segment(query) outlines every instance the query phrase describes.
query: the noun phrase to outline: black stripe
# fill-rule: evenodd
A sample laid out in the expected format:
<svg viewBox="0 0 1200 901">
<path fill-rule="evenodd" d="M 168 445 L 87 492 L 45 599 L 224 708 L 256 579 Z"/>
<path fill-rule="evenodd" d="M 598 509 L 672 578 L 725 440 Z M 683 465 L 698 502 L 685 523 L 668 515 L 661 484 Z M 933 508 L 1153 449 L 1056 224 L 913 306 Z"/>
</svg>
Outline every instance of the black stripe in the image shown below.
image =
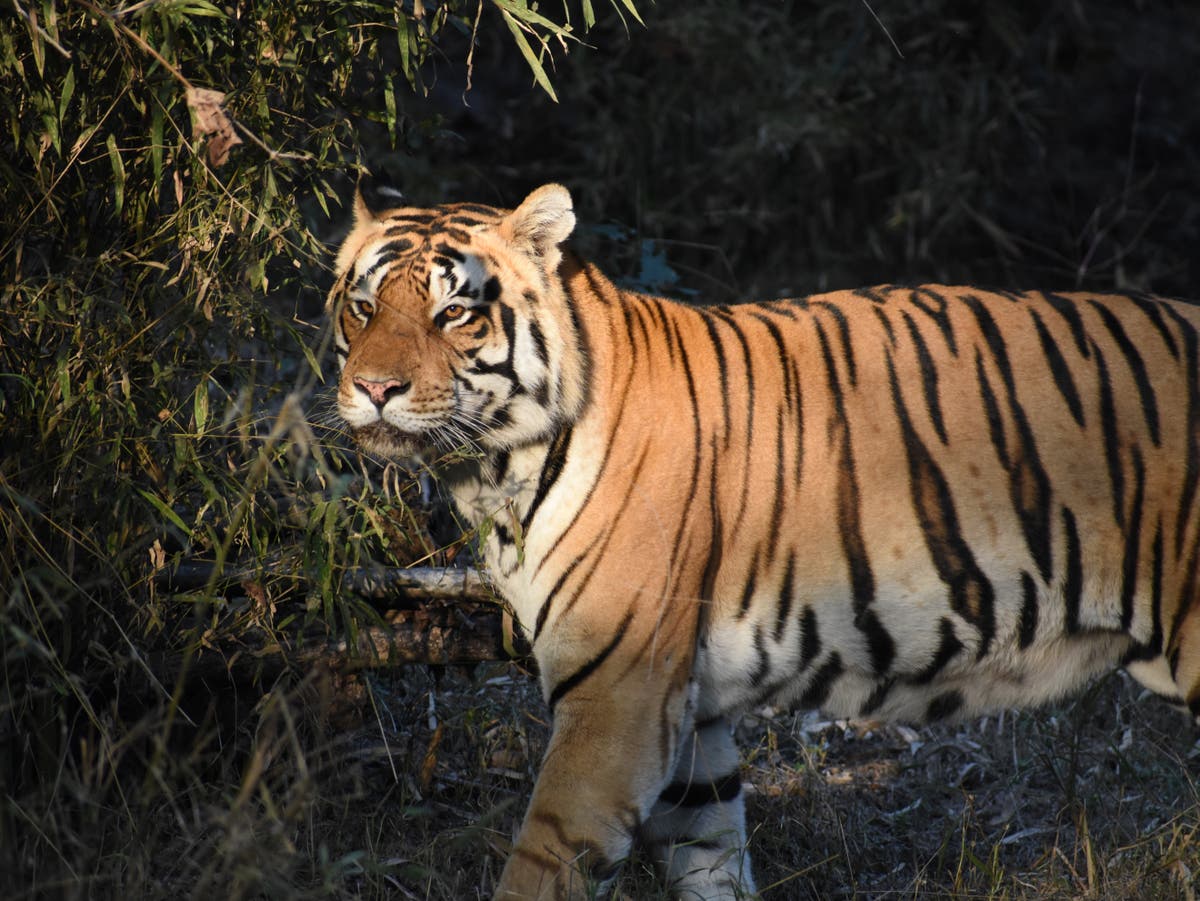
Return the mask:
<svg viewBox="0 0 1200 901">
<path fill-rule="evenodd" d="M 1101 425 L 1105 455 L 1112 490 L 1114 518 L 1119 527 L 1124 528 L 1125 523 L 1124 500 L 1125 489 L 1124 474 L 1121 464 L 1119 442 L 1114 399 L 1112 386 L 1106 362 L 1102 353 L 1097 345 L 1095 349 Z"/>
<path fill-rule="evenodd" d="M 988 426 L 991 441 L 1001 465 L 1007 470 L 1011 467 L 1004 426 L 997 400 L 986 373 L 981 352 L 976 349 L 976 376 Z"/>
<path fill-rule="evenodd" d="M 704 325 L 716 358 L 717 372 L 720 384 L 720 393 L 724 430 L 724 444 L 728 449 L 732 434 L 730 426 L 731 420 L 727 365 L 723 344 L 715 323 L 718 319 L 704 311 L 700 311 L 701 319 Z"/>
<path fill-rule="evenodd" d="M 920 333 L 908 312 L 903 312 L 902 316 L 914 344 L 919 362 L 927 410 L 935 430 L 943 445 L 948 442 L 939 399 L 937 370 L 924 339 Z"/>
<path fill-rule="evenodd" d="M 460 263 L 465 262 L 466 256 L 456 248 L 449 244 L 443 241 L 438 243 L 434 248 L 435 253 Z"/>
<path fill-rule="evenodd" d="M 1093 300 L 1089 303 L 1100 315 L 1106 327 L 1112 335 L 1131 370 L 1140 396 L 1143 413 L 1153 442 L 1157 446 L 1161 446 L 1161 437 L 1156 397 L 1146 369 L 1145 362 L 1114 313 L 1103 305 Z"/>
<path fill-rule="evenodd" d="M 757 572 L 759 565 L 759 554 L 757 550 L 752 560 L 748 579 L 744 587 L 739 612 L 737 618 L 740 619 L 744 617 L 748 611 L 752 601 L 756 585 Z"/>
<path fill-rule="evenodd" d="M 880 290 L 888 291 L 890 286 L 880 286 L 880 289 L 866 287 L 862 287 L 852 290 L 852 295 L 869 300 L 875 304 L 885 304 L 887 299 L 885 295 L 880 293 Z"/>
<path fill-rule="evenodd" d="M 843 672 L 843 667 L 839 653 L 835 651 L 831 654 L 826 663 L 821 666 L 810 681 L 800 699 L 799 704 L 806 707 L 818 707 L 826 702 L 831 691 L 834 682 Z"/>
<path fill-rule="evenodd" d="M 730 327 L 742 348 L 747 386 L 747 420 L 745 442 L 747 450 L 746 461 L 748 470 L 749 456 L 749 449 L 752 445 L 753 435 L 753 416 L 755 404 L 755 378 L 752 361 L 751 349 L 744 332 L 739 324 L 731 315 L 728 310 L 721 310 L 723 321 Z"/>
<path fill-rule="evenodd" d="M 872 306 L 871 309 L 882 326 L 890 344 L 895 347 L 896 341 L 895 334 L 891 323 L 886 314 L 884 308 L 877 306 Z"/>
<path fill-rule="evenodd" d="M 1047 329 L 1041 317 L 1034 308 L 1029 309 L 1036 327 L 1041 345 L 1056 386 L 1066 402 L 1069 410 L 1076 423 L 1082 427 L 1085 423 L 1081 399 L 1067 363 Z"/>
<path fill-rule="evenodd" d="M 837 515 L 838 529 L 851 583 L 856 626 L 866 636 L 876 673 L 886 672 L 894 656 L 894 643 L 875 615 L 868 610 L 875 597 L 875 579 L 862 535 L 860 499 L 850 432 L 838 375 L 828 340 L 820 321 L 814 321 L 815 326 L 827 370 L 828 386 L 835 403 L 835 415 L 829 422 L 830 441 L 837 449 Z"/>
<path fill-rule="evenodd" d="M 621 311 L 625 326 L 628 349 L 628 355 L 625 362 L 631 369 L 636 367 L 638 360 L 639 350 L 634 332 L 634 318 L 635 314 L 629 304 L 621 304 Z M 644 333 L 644 324 L 639 322 Z"/>
<path fill-rule="evenodd" d="M 570 425 L 557 432 L 548 450 L 540 472 L 534 496 L 522 520 L 522 529 L 527 530 L 541 504 L 562 473 L 569 451 L 573 430 Z"/>
<path fill-rule="evenodd" d="M 1080 314 L 1076 305 L 1066 298 L 1052 293 L 1043 293 L 1042 296 L 1064 320 L 1072 332 L 1078 351 L 1085 359 L 1090 358 L 1090 343 Z"/>
<path fill-rule="evenodd" d="M 775 346 L 778 360 L 783 377 L 785 402 L 788 410 L 793 410 L 795 406 L 791 364 L 791 359 L 786 347 L 783 337 L 776 323 L 772 321 L 770 317 L 756 310 L 751 310 L 749 315 L 763 323 Z"/>
<path fill-rule="evenodd" d="M 926 685 L 932 682 L 935 678 L 965 647 L 955 633 L 951 620 L 943 616 L 940 620 L 940 637 L 938 649 L 927 667 L 910 679 L 911 683 L 917 685 Z"/>
<path fill-rule="evenodd" d="M 1022 570 L 1021 576 L 1022 586 L 1022 606 L 1020 615 L 1018 645 L 1022 649 L 1029 647 L 1035 640 L 1039 614 L 1037 586 L 1032 576 Z"/>
<path fill-rule="evenodd" d="M 969 545 L 962 535 L 948 481 L 915 431 L 903 400 L 891 354 L 885 356 L 894 406 L 900 426 L 908 464 L 910 488 L 914 508 L 928 549 L 939 577 L 948 588 L 952 608 L 979 631 L 980 639 L 977 655 L 980 659 L 986 654 L 995 632 L 994 588 L 976 561 Z"/>
<path fill-rule="evenodd" d="M 740 795 L 742 788 L 741 776 L 738 770 L 721 777 L 704 782 L 693 783 L 687 782 L 672 782 L 660 793 L 659 801 L 674 807 L 687 808 L 701 807 L 713 803 L 726 803 L 735 799 Z"/>
<path fill-rule="evenodd" d="M 501 292 L 501 282 L 496 276 L 492 276 L 484 283 L 483 296 L 484 303 L 492 303 L 499 299 Z"/>
<path fill-rule="evenodd" d="M 659 334 L 666 343 L 668 354 L 668 359 L 673 363 L 675 359 L 676 350 L 675 339 L 668 320 L 664 305 L 660 301 L 644 296 L 639 296 L 639 299 L 657 322 Z"/>
<path fill-rule="evenodd" d="M 777 618 L 774 633 L 774 640 L 777 642 L 781 641 L 790 613 L 793 601 L 795 566 L 795 552 L 789 552 L 783 580 L 779 594 L 777 609 Z"/>
<path fill-rule="evenodd" d="M 883 625 L 874 609 L 866 608 L 857 613 L 855 617 L 855 625 L 866 637 L 873 670 L 876 675 L 883 675 L 889 670 L 895 657 L 895 644 L 891 635 Z"/>
<path fill-rule="evenodd" d="M 671 326 L 679 346 L 680 358 L 684 371 L 692 415 L 693 435 L 691 462 L 691 470 L 686 491 L 686 499 L 672 544 L 672 549 L 668 564 L 667 573 L 676 572 L 676 561 L 682 549 L 682 539 L 684 532 L 691 523 L 690 514 L 698 492 L 702 461 L 702 425 L 699 402 L 689 354 L 678 325 L 678 318 L 671 321 Z M 717 465 L 714 458 L 712 465 Z"/>
<path fill-rule="evenodd" d="M 628 313 L 631 311 L 638 329 L 641 334 L 643 343 L 648 350 L 654 345 L 651 336 L 653 326 L 647 323 L 647 314 L 644 310 L 641 305 L 623 304 L 623 312 Z M 631 339 L 631 351 L 635 353 L 637 349 L 635 340 Z"/>
<path fill-rule="evenodd" d="M 821 641 L 818 631 L 816 615 L 811 605 L 805 607 L 800 619 L 800 631 L 799 635 L 800 655 L 798 671 L 803 672 L 808 666 L 812 664 L 821 651 Z"/>
<path fill-rule="evenodd" d="M 613 512 L 608 515 L 602 538 L 594 539 L 589 546 L 587 553 L 595 552 L 590 568 L 583 576 L 571 597 L 564 605 L 560 615 L 564 615 L 571 610 L 585 591 L 600 564 L 603 559 L 609 543 L 619 527 L 619 523 L 628 507 L 635 488 L 640 487 L 640 476 L 645 463 L 648 451 L 643 448 L 628 477 L 628 484 L 621 500 Z"/>
<path fill-rule="evenodd" d="M 1179 359 L 1179 349 L 1174 337 L 1166 323 L 1160 310 L 1161 301 L 1134 294 L 1128 297 L 1149 319 L 1162 338 L 1173 358 Z"/>
<path fill-rule="evenodd" d="M 1078 631 L 1083 579 L 1081 559 L 1081 550 L 1075 517 L 1072 511 L 1064 505 L 1062 515 L 1067 547 L 1067 566 L 1064 587 L 1064 628 L 1069 635 Z"/>
<path fill-rule="evenodd" d="M 715 464 L 710 468 L 709 501 L 709 509 L 711 520 L 709 549 L 702 576 L 699 596 L 701 601 L 697 625 L 697 639 L 702 642 L 707 635 L 707 625 L 715 590 L 715 581 L 723 559 L 723 525 L 717 489 L 716 446 L 715 436 L 710 436 L 710 448 Z"/>
<path fill-rule="evenodd" d="M 558 683 L 551 692 L 548 701 L 551 713 L 559 701 L 596 671 L 613 652 L 623 639 L 634 612 L 630 610 L 626 614 L 609 643 L 604 647 L 586 663 L 569 676 Z"/>
<path fill-rule="evenodd" d="M 843 358 L 846 368 L 849 385 L 854 388 L 857 384 L 857 368 L 848 321 L 841 309 L 832 303 L 823 302 L 818 305 L 831 314 L 838 328 L 843 347 Z"/>
<path fill-rule="evenodd" d="M 580 382 L 584 387 L 585 394 L 582 406 L 586 408 L 591 401 L 591 389 L 592 363 L 587 329 L 579 314 L 579 303 L 569 301 L 566 305 L 570 314 L 573 333 L 573 348 L 578 356 L 581 373 Z"/>
<path fill-rule="evenodd" d="M 930 318 L 937 326 L 942 333 L 947 346 L 953 355 L 958 356 L 957 344 L 952 324 L 948 314 L 948 305 L 946 300 L 943 296 L 929 288 L 921 288 L 913 289 L 909 298 L 910 302 Z M 932 302 L 934 306 L 927 304 L 925 298 Z"/>
<path fill-rule="evenodd" d="M 823 361 L 826 368 L 827 386 L 834 403 L 835 417 L 831 418 L 829 427 L 831 439 L 836 424 L 846 425 L 846 416 L 844 400 L 840 380 L 831 350 L 829 342 L 824 329 L 819 321 L 813 320 L 821 351 Z"/>
<path fill-rule="evenodd" d="M 1151 594 L 1152 631 L 1149 646 L 1150 651 L 1156 655 L 1161 654 L 1163 643 L 1162 602 L 1163 552 L 1163 542 L 1161 521 L 1156 529 L 1154 541 L 1152 547 L 1152 571 Z"/>
<path fill-rule="evenodd" d="M 554 599 L 572 573 L 583 559 L 584 555 L 576 556 L 561 574 L 543 601 L 536 616 L 532 643 L 536 643 L 541 633 L 546 621 Z"/>
<path fill-rule="evenodd" d="M 962 694 L 957 690 L 945 692 L 933 698 L 928 705 L 926 713 L 926 722 L 932 722 L 949 718 L 955 714 L 962 708 L 964 701 Z"/>
<path fill-rule="evenodd" d="M 481 216 L 480 224 L 484 224 L 497 218 L 501 213 L 501 211 L 493 207 L 481 204 L 466 202 L 462 202 L 451 205 L 451 208 L 461 213 L 473 213 Z"/>
<path fill-rule="evenodd" d="M 770 672 L 770 656 L 766 644 L 766 640 L 761 622 L 754 629 L 754 650 L 758 662 L 754 670 L 750 675 L 748 683 L 750 687 L 759 687 Z"/>
<path fill-rule="evenodd" d="M 541 329 L 536 320 L 531 320 L 529 324 L 529 331 L 530 337 L 534 345 L 535 353 L 542 365 L 548 367 L 550 362 L 550 358 L 545 337 Z"/>
<path fill-rule="evenodd" d="M 776 409 L 776 428 L 773 505 L 769 530 L 766 562 L 769 567 L 773 564 L 777 548 L 783 531 L 784 481 L 784 474 L 786 470 L 784 456 L 784 430 L 782 409 Z"/>
<path fill-rule="evenodd" d="M 1186 427 L 1188 447 L 1183 486 L 1176 521 L 1176 528 L 1174 544 L 1176 558 L 1181 555 L 1185 535 L 1192 522 L 1192 507 L 1200 478 L 1200 363 L 1196 329 L 1174 309 L 1165 303 L 1162 310 L 1177 324 L 1183 339 L 1185 365 L 1184 369 L 1187 382 L 1187 423 Z"/>
<path fill-rule="evenodd" d="M 1145 471 L 1140 451 L 1136 446 L 1131 449 L 1131 459 L 1133 471 L 1134 491 L 1129 520 L 1124 530 L 1125 538 L 1121 600 L 1121 627 L 1123 631 L 1128 631 L 1133 619 L 1134 610 L 1133 606 L 1136 593 L 1145 483 Z"/>
<path fill-rule="evenodd" d="M 751 350 L 740 324 L 732 318 L 729 310 L 725 308 L 711 308 L 720 316 L 733 332 L 742 349 L 745 369 L 746 385 L 746 433 L 743 439 L 742 487 L 738 511 L 732 520 L 731 533 L 737 534 L 748 504 L 748 488 L 750 475 L 752 471 L 751 458 L 754 437 L 755 381 Z"/>
<path fill-rule="evenodd" d="M 1043 579 L 1049 580 L 1052 563 L 1051 522 L 1051 491 L 1050 480 L 1040 461 L 1033 432 L 1017 396 L 1016 385 L 1004 340 L 994 320 L 982 302 L 977 297 L 967 296 L 963 299 L 974 315 L 1005 385 L 1010 415 L 1015 425 L 1016 443 L 1009 468 L 1011 500 L 1021 522 L 1028 547 Z"/>
<path fill-rule="evenodd" d="M 858 717 L 868 717 L 874 714 L 881 708 L 897 681 L 895 677 L 890 677 L 878 683 L 866 700 L 861 706 L 858 712 Z"/>
</svg>

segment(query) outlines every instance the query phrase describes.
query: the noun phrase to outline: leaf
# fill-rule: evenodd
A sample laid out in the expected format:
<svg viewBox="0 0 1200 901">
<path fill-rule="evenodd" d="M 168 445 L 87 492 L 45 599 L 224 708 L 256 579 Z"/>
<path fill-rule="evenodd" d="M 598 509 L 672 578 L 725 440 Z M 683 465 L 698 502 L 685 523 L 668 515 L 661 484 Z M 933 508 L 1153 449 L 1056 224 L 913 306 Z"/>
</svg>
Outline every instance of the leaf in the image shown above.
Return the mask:
<svg viewBox="0 0 1200 901">
<path fill-rule="evenodd" d="M 144 489 L 138 488 L 138 492 L 158 510 L 171 524 L 175 526 L 186 536 L 190 535 L 190 531 L 178 514 L 173 510 L 161 499 L 154 493 Z"/>
<path fill-rule="evenodd" d="M 207 382 L 202 382 L 198 386 L 194 394 L 194 416 L 197 434 L 203 434 L 208 420 L 209 408 L 209 400 Z"/>
<path fill-rule="evenodd" d="M 64 79 L 59 101 L 59 106 L 58 113 L 60 121 L 64 119 L 75 89 L 75 75 L 74 66 L 70 66 Z"/>
<path fill-rule="evenodd" d="M 115 213 L 120 216 L 123 205 L 126 176 L 124 163 L 117 145 L 115 134 L 110 133 L 106 140 L 106 144 L 112 165 L 114 177 Z"/>
<path fill-rule="evenodd" d="M 208 159 L 215 168 L 223 165 L 227 160 L 232 147 L 242 143 L 241 138 L 236 134 L 231 121 L 221 106 L 225 93 L 209 89 L 189 87 L 187 91 L 187 103 L 193 117 L 193 128 L 197 139 L 208 138 Z"/>
<path fill-rule="evenodd" d="M 621 0 L 621 1 L 625 7 L 638 23 L 644 26 L 645 24 L 632 0 Z"/>
<path fill-rule="evenodd" d="M 529 44 L 521 28 L 507 10 L 501 7 L 500 11 L 506 23 L 513 35 L 519 49 L 533 72 L 534 77 L 537 82 L 555 102 L 559 101 L 542 65 Z M 500 0 L 494 0 L 499 6 Z"/>
<path fill-rule="evenodd" d="M 556 36 L 563 37 L 573 37 L 569 26 L 560 25 L 528 8 L 524 3 L 519 4 L 511 0 L 491 0 L 495 5 L 512 16 L 532 26 L 540 26 Z"/>
<path fill-rule="evenodd" d="M 162 103 L 155 103 L 151 115 L 150 146 L 154 183 L 153 189 L 157 195 L 162 177 L 163 149 L 164 115 Z"/>
<path fill-rule="evenodd" d="M 584 19 L 585 29 L 589 30 L 595 25 L 595 15 L 591 0 L 582 0 L 582 10 Z"/>
</svg>

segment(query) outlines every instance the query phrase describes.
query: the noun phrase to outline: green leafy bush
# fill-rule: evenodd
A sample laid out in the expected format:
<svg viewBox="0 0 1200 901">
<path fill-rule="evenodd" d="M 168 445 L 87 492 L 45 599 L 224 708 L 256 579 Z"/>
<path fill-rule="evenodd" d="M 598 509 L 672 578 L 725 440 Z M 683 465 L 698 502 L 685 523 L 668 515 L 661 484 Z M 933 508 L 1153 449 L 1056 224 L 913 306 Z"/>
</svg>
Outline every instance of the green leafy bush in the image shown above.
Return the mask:
<svg viewBox="0 0 1200 901">
<path fill-rule="evenodd" d="M 171 895 L 182 886 L 203 896 L 338 890 L 347 877 L 346 862 L 300 852 L 291 844 L 295 827 L 313 812 L 297 699 L 313 700 L 311 679 L 300 673 L 271 686 L 252 713 L 186 679 L 189 662 L 252 628 L 283 643 L 303 624 L 339 635 L 378 615 L 336 591 L 341 570 L 364 560 L 407 560 L 430 555 L 408 477 L 385 478 L 392 498 L 334 438 L 320 367 L 330 248 L 319 236 L 335 240 L 356 171 L 373 148 L 420 147 L 439 127 L 405 112 L 436 78 L 435 55 L 453 52 L 469 67 L 473 41 L 497 34 L 530 83 L 550 92 L 550 53 L 596 21 L 592 2 L 583 2 L 578 26 L 540 14 L 521 0 L 431 3 L 162 1 L 115 4 L 18 1 L 0 20 L 0 182 L 6 202 L 0 210 L 0 668 L 0 881 L 5 893 Z M 214 587 L 168 591 L 161 578 L 188 557 L 271 569 L 232 596 Z M 300 770 L 261 770 L 278 753 Z M 637 16 L 631 1 L 619 0 L 609 10 Z"/>
</svg>

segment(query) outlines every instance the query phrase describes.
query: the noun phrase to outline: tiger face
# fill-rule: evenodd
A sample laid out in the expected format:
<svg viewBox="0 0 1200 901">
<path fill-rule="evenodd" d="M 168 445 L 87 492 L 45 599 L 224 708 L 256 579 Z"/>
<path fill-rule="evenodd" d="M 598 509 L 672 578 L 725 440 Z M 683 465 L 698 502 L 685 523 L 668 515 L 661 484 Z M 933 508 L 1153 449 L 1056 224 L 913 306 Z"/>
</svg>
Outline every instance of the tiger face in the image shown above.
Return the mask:
<svg viewBox="0 0 1200 901">
<path fill-rule="evenodd" d="M 341 370 L 337 409 L 355 441 L 367 451 L 389 457 L 405 457 L 429 449 L 446 451 L 465 446 L 484 452 L 523 445 L 549 434 L 578 410 L 583 392 L 578 366 L 560 350 L 575 344 L 576 329 L 555 273 L 562 258 L 558 246 L 575 225 L 568 194 L 552 184 L 537 191 L 513 214 L 479 205 L 455 205 L 426 210 L 398 208 L 375 214 L 358 198 L 355 225 L 339 256 L 340 277 L 330 298 L 336 308 L 335 347 Z"/>
</svg>

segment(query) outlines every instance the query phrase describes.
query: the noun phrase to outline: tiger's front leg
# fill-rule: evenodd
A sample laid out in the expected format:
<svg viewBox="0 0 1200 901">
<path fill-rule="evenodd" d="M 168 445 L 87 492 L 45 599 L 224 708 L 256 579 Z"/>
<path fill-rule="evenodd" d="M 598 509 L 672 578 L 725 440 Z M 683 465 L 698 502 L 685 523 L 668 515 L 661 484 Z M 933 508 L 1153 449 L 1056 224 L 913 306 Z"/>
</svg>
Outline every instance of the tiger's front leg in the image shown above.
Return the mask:
<svg viewBox="0 0 1200 901">
<path fill-rule="evenodd" d="M 611 880 L 630 851 L 634 837 L 670 779 L 687 706 L 687 672 L 652 672 L 643 664 L 630 669 L 625 661 L 608 671 L 592 672 L 553 706 L 553 732 L 525 819 L 494 896 L 499 901 L 593 898 Z M 617 679 L 603 678 L 611 672 Z"/>
</svg>

